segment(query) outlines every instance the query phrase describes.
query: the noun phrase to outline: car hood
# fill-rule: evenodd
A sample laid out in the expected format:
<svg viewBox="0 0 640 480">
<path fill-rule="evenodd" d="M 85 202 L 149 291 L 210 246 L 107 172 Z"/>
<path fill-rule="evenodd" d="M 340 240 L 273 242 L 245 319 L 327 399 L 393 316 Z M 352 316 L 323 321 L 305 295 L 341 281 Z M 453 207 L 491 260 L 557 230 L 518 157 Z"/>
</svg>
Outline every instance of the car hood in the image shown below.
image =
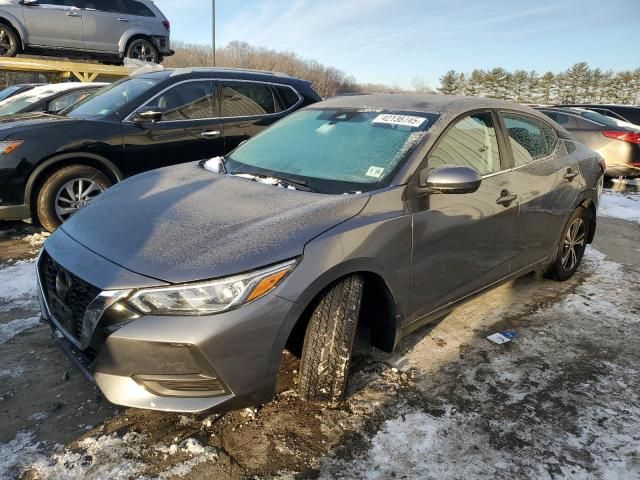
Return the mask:
<svg viewBox="0 0 640 480">
<path fill-rule="evenodd" d="M 133 272 L 171 283 L 181 283 L 215 278 L 242 273 L 302 255 L 305 244 L 320 234 L 358 214 L 367 203 L 368 195 L 326 195 L 299 191 L 261 184 L 247 179 L 212 173 L 194 163 L 147 172 L 129 179 L 115 186 L 64 224 L 61 229 L 78 242 L 99 255 Z"/>
<path fill-rule="evenodd" d="M 6 116 L 0 116 L 0 134 L 5 136 L 12 133 L 17 130 L 22 131 L 48 127 L 64 123 L 77 122 L 81 121 L 81 120 L 60 116 L 42 113 L 27 113 L 23 114 L 19 114 Z"/>
</svg>

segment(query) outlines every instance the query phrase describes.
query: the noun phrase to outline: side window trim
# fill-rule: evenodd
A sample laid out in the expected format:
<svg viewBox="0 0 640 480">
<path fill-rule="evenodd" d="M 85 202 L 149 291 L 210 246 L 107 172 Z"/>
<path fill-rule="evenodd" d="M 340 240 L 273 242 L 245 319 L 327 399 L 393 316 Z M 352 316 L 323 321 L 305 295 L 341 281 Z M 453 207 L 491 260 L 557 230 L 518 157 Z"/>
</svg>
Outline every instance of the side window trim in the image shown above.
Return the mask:
<svg viewBox="0 0 640 480">
<path fill-rule="evenodd" d="M 234 82 L 240 82 L 264 84 L 270 87 L 272 92 L 274 91 L 273 86 L 289 88 L 295 93 L 299 100 L 288 109 L 270 114 L 246 116 L 242 117 L 221 117 L 222 111 L 217 112 L 221 116 L 215 116 L 209 119 L 187 120 L 173 120 L 161 121 L 167 123 L 172 122 L 212 120 L 224 120 L 242 118 L 246 119 L 255 118 L 265 118 L 282 115 L 293 110 L 299 106 L 303 101 L 302 97 L 295 88 L 289 85 L 270 82 L 249 80 L 240 80 L 232 78 L 227 79 L 213 78 L 199 78 L 183 80 L 175 83 L 168 86 L 154 95 L 132 110 L 124 119 L 122 123 L 133 123 L 133 118 L 136 112 L 149 104 L 172 88 L 182 84 L 191 82 L 208 81 L 212 83 L 215 90 L 214 95 L 218 100 L 219 109 L 221 106 L 221 91 L 220 84 L 225 81 Z M 277 98 L 274 95 L 274 100 Z"/>
<path fill-rule="evenodd" d="M 510 158 L 511 170 L 519 169 L 531 164 L 548 159 L 553 153 L 557 149 L 560 139 L 559 135 L 555 128 L 543 119 L 518 110 L 502 109 L 496 112 L 500 119 L 501 128 L 503 132 L 506 148 Z M 529 164 L 516 166 L 515 163 L 515 158 L 513 153 L 513 149 L 509 140 L 509 134 L 505 124 L 503 114 L 512 114 L 527 118 L 544 125 L 551 129 L 555 135 L 555 141 L 553 145 L 548 145 L 546 136 L 542 134 L 543 141 L 549 152 L 548 154 L 536 159 L 533 159 Z"/>
<path fill-rule="evenodd" d="M 167 92 L 181 85 L 188 83 L 200 82 L 209 83 L 212 85 L 214 99 L 218 99 L 218 93 L 216 81 L 214 79 L 204 78 L 199 78 L 195 79 L 189 79 L 174 83 L 168 86 L 155 94 L 150 98 L 144 101 L 132 110 L 123 121 L 123 123 L 133 123 L 133 118 L 136 112 L 141 109 L 150 104 L 155 100 Z M 220 117 L 213 116 L 209 118 L 197 119 L 171 120 L 162 120 L 158 122 L 163 124 L 183 122 L 196 122 L 218 120 Z M 212 115 L 216 114 L 212 109 Z"/>
<path fill-rule="evenodd" d="M 500 171 L 490 173 L 488 174 L 482 175 L 482 179 L 498 175 L 505 172 L 503 160 L 504 152 L 504 148 L 501 142 L 501 130 L 500 126 L 496 124 L 496 114 L 493 108 L 480 108 L 465 112 L 454 118 L 440 135 L 428 151 L 414 174 L 417 178 L 421 170 L 428 167 L 429 158 L 433 151 L 438 147 L 442 140 L 457 123 L 467 117 L 478 114 L 486 113 L 490 114 L 494 125 L 498 146 L 498 153 L 500 161 Z"/>
</svg>

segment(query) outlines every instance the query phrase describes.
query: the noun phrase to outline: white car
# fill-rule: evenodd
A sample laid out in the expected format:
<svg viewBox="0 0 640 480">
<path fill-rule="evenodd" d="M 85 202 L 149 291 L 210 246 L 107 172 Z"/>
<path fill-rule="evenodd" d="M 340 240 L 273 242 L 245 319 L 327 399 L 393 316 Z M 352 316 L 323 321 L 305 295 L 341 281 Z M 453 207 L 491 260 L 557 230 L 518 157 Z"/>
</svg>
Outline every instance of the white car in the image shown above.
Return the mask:
<svg viewBox="0 0 640 480">
<path fill-rule="evenodd" d="M 0 117 L 17 114 L 39 112 L 57 113 L 76 103 L 109 84 L 96 82 L 92 83 L 83 83 L 71 82 L 69 83 L 62 83 L 39 86 L 0 102 Z"/>
</svg>

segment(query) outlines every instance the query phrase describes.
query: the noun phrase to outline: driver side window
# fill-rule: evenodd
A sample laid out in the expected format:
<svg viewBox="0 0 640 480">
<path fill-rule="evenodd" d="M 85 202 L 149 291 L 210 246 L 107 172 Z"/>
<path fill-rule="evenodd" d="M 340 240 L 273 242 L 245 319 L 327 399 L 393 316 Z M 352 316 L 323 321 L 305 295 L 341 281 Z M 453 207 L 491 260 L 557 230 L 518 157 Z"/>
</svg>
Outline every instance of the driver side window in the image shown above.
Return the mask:
<svg viewBox="0 0 640 480">
<path fill-rule="evenodd" d="M 177 121 L 210 119 L 218 116 L 217 103 L 214 96 L 215 89 L 212 81 L 194 81 L 180 84 L 164 92 L 147 104 L 147 106 L 157 108 L 163 112 L 162 121 Z"/>
<path fill-rule="evenodd" d="M 486 111 L 467 116 L 456 122 L 439 140 L 435 147 L 431 152 L 428 159 L 428 168 L 431 169 L 445 165 L 463 166 L 474 169 L 481 175 L 486 175 L 500 171 L 500 158 L 497 138 L 491 113 Z"/>
</svg>

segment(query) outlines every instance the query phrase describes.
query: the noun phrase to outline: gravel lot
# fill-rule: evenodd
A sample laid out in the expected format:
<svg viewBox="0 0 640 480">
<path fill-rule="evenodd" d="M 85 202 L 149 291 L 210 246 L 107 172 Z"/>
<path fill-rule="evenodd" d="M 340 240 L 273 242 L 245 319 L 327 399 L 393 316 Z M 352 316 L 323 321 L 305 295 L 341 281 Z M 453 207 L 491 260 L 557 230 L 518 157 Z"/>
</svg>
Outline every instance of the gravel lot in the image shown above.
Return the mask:
<svg viewBox="0 0 640 480">
<path fill-rule="evenodd" d="M 582 268 L 573 280 L 561 284 L 530 275 L 487 293 L 466 304 L 441 321 L 408 337 L 393 356 L 358 346 L 348 402 L 332 409 L 301 402 L 294 393 L 298 361 L 286 355 L 283 360 L 277 398 L 267 405 L 223 415 L 172 415 L 111 406 L 72 366 L 52 342 L 48 327 L 38 324 L 32 259 L 45 236 L 33 227 L 15 223 L 0 226 L 0 478 L 86 479 L 169 478 L 453 478 L 573 478 L 640 479 L 640 254 L 640 224 L 614 218 L 601 218 L 595 245 L 589 250 Z M 640 195 L 607 194 L 604 214 L 639 220 L 626 212 L 640 210 Z M 513 329 L 519 334 L 514 342 L 498 346 L 485 339 L 488 334 Z"/>
</svg>

